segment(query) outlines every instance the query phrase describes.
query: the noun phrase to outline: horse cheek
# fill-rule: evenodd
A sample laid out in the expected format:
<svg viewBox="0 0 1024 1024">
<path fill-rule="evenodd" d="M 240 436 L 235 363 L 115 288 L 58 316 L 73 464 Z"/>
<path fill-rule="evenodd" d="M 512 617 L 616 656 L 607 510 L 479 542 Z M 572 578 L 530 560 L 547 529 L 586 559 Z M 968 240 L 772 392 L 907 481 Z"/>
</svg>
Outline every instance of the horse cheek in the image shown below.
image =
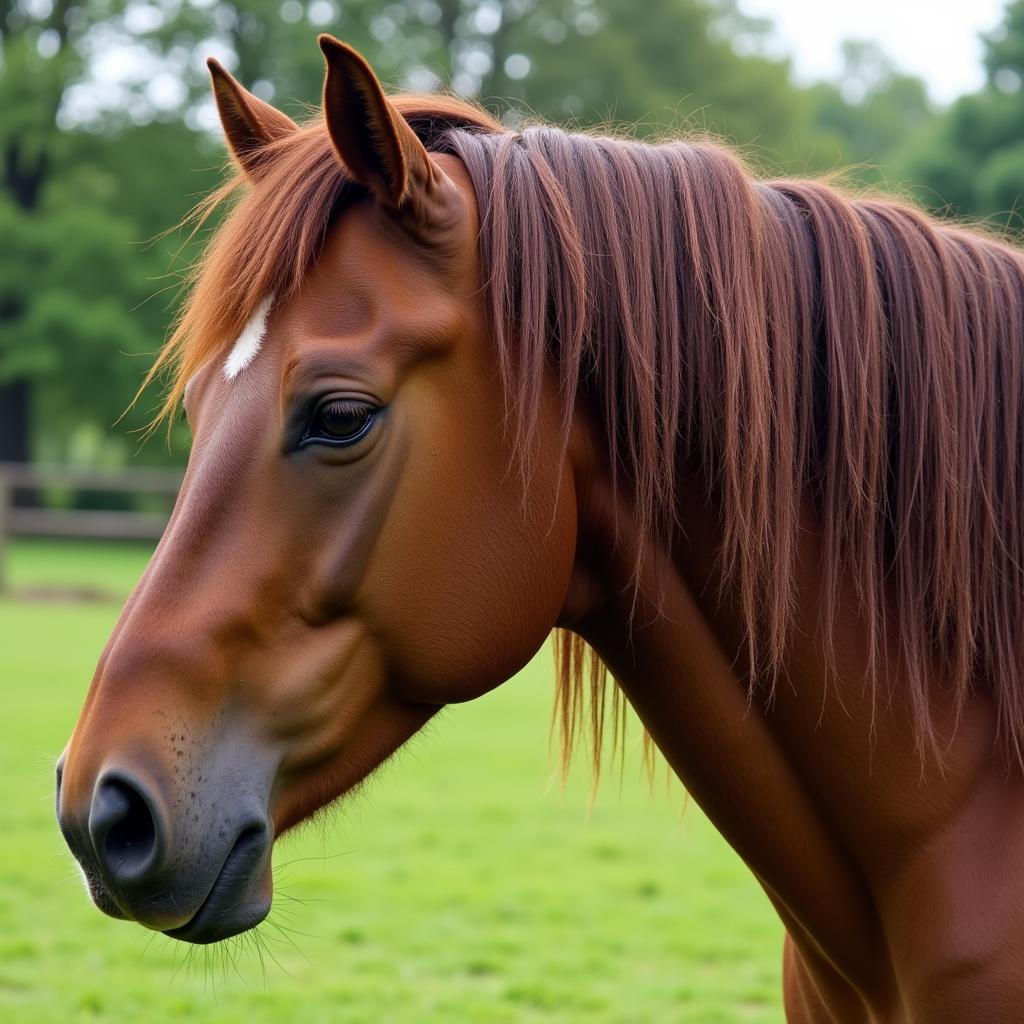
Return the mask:
<svg viewBox="0 0 1024 1024">
<path fill-rule="evenodd" d="M 453 484 L 448 499 L 427 502 L 396 494 L 398 508 L 434 509 L 434 515 L 390 515 L 379 539 L 367 579 L 366 607 L 382 643 L 394 692 L 402 698 L 440 703 L 460 702 L 478 697 L 511 677 L 536 654 L 557 621 L 569 586 L 576 543 L 576 514 L 570 473 L 559 475 L 548 467 L 538 467 L 527 502 L 511 482 L 516 472 L 503 472 L 497 479 L 473 481 L 474 468 L 465 465 L 460 487 Z"/>
</svg>

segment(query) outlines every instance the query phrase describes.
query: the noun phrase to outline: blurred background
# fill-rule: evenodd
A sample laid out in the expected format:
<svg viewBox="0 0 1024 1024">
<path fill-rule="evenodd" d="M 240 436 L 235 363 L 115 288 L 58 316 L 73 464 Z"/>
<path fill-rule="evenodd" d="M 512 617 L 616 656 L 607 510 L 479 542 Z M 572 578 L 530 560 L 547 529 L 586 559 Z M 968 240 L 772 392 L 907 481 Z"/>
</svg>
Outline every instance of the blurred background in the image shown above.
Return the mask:
<svg viewBox="0 0 1024 1024">
<path fill-rule="evenodd" d="M 627 741 L 624 775 L 605 782 L 593 805 L 586 771 L 553 789 L 546 735 L 552 676 L 546 656 L 497 693 L 450 714 L 332 824 L 290 841 L 280 853 L 278 906 L 262 937 L 211 953 L 193 953 L 103 918 L 89 906 L 52 822 L 52 766 L 77 715 L 95 661 L 122 601 L 145 564 L 176 487 L 189 438 L 179 422 L 169 445 L 139 434 L 160 398 L 149 393 L 120 420 L 169 324 L 182 275 L 198 250 L 173 226 L 222 174 L 224 158 L 203 60 L 214 54 L 259 95 L 301 118 L 317 104 L 323 71 L 315 34 L 327 30 L 362 49 L 386 83 L 405 90 L 449 89 L 483 103 L 511 124 L 537 116 L 585 126 L 614 121 L 640 136 L 708 130 L 735 142 L 764 175 L 832 174 L 905 195 L 946 216 L 981 219 L 1015 234 L 1024 186 L 1024 0 L 943 4 L 914 0 L 505 0 L 0 0 L 0 678 L 6 700 L 0 739 L 0 1015 L 11 1021 L 143 1020 L 325 1020 L 778 1021 L 781 929 L 749 874 L 675 787 L 649 789 L 638 769 L 637 737 Z"/>
</svg>

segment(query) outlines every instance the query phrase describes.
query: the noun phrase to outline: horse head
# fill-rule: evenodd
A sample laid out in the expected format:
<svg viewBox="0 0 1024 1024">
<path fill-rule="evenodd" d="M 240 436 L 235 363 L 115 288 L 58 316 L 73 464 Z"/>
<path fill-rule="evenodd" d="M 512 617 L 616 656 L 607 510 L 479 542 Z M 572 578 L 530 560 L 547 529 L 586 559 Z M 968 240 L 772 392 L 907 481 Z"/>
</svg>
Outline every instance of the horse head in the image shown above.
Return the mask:
<svg viewBox="0 0 1024 1024">
<path fill-rule="evenodd" d="M 330 37 L 320 39 L 327 63 L 322 120 L 302 128 L 245 90 L 215 62 L 210 68 L 225 135 L 249 193 L 226 227 L 233 242 L 209 253 L 221 286 L 194 295 L 209 324 L 235 321 L 229 338 L 211 328 L 183 394 L 194 442 L 185 479 L 168 528 L 106 646 L 56 777 L 59 824 L 100 909 L 192 942 L 212 942 L 254 926 L 267 915 L 272 897 L 271 850 L 275 838 L 358 784 L 446 704 L 470 699 L 505 681 L 534 655 L 560 617 L 572 586 L 576 515 L 572 473 L 563 471 L 558 390 L 546 371 L 532 437 L 556 439 L 517 453 L 483 303 L 476 199 L 465 169 L 454 155 L 428 151 L 360 56 Z M 288 181 L 311 172 L 306 156 L 316 146 L 330 155 L 314 167 L 325 183 L 319 235 L 311 242 Z M 281 251 L 315 252 L 289 284 L 280 280 Z M 260 269 L 266 247 L 276 249 L 278 278 Z M 237 281 L 230 254 L 243 253 L 250 275 Z"/>
</svg>

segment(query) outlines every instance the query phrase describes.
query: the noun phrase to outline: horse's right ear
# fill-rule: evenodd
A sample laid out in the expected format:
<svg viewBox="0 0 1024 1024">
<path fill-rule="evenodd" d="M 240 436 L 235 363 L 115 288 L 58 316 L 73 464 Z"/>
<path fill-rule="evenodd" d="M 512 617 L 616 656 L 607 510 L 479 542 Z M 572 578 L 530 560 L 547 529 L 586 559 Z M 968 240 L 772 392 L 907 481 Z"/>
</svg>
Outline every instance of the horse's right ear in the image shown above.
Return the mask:
<svg viewBox="0 0 1024 1024">
<path fill-rule="evenodd" d="M 369 189 L 382 204 L 396 213 L 408 230 L 425 239 L 438 237 L 438 229 L 445 230 L 452 222 L 452 211 L 463 203 L 458 190 L 430 155 L 403 116 L 388 100 L 376 75 L 362 56 L 349 46 L 328 35 L 317 38 L 327 63 L 323 103 L 326 125 L 337 155 L 354 178 Z"/>
<path fill-rule="evenodd" d="M 214 58 L 208 58 L 207 65 L 211 75 L 213 92 L 228 146 L 234 158 L 245 173 L 251 175 L 258 165 L 266 145 L 296 130 L 297 126 L 289 117 L 247 90 Z"/>
</svg>

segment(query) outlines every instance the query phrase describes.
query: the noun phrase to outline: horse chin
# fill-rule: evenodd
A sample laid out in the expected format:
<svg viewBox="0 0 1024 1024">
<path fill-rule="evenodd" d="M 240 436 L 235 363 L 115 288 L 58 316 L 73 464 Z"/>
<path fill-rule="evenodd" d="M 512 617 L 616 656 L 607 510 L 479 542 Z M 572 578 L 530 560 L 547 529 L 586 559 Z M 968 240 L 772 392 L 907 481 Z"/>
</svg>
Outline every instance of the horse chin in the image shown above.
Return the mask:
<svg viewBox="0 0 1024 1024">
<path fill-rule="evenodd" d="M 267 917 L 271 908 L 272 899 L 269 893 L 265 896 L 257 895 L 241 903 L 230 903 L 226 907 L 221 899 L 208 899 L 193 918 L 186 924 L 178 928 L 164 932 L 168 937 L 194 944 L 206 945 L 222 941 L 255 928 Z"/>
<path fill-rule="evenodd" d="M 196 944 L 208 944 L 220 941 L 254 928 L 266 918 L 272 906 L 273 881 L 270 860 L 271 844 L 263 832 L 254 830 L 240 836 L 230 853 L 206 898 L 195 913 L 185 924 L 163 931 L 169 937 Z"/>
</svg>

